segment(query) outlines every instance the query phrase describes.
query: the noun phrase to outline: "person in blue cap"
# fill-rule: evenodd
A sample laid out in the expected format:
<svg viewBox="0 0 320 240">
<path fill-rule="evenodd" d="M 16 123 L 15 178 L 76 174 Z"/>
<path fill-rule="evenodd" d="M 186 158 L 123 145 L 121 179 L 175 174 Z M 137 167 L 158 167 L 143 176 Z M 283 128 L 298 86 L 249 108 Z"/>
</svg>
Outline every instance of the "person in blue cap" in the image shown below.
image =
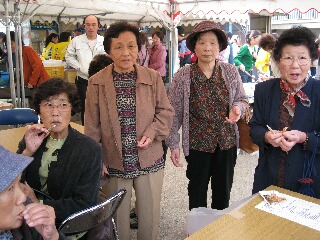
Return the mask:
<svg viewBox="0 0 320 240">
<path fill-rule="evenodd" d="M 178 47 L 180 63 L 180 67 L 182 67 L 186 65 L 187 64 L 191 64 L 191 51 L 187 48 L 185 36 L 185 31 L 183 27 L 182 26 L 178 26 L 177 28 L 178 32 Z"/>
<path fill-rule="evenodd" d="M 44 240 L 68 239 L 58 232 L 55 226 L 55 213 L 53 208 L 47 205 L 43 205 L 39 203 L 33 203 L 27 200 L 27 198 L 24 192 L 24 185 L 20 182 L 21 174 L 26 167 L 33 161 L 33 158 L 13 153 L 1 146 L 0 147 L 0 197 L 0 240 L 31 239 L 40 239 L 41 236 Z"/>
</svg>

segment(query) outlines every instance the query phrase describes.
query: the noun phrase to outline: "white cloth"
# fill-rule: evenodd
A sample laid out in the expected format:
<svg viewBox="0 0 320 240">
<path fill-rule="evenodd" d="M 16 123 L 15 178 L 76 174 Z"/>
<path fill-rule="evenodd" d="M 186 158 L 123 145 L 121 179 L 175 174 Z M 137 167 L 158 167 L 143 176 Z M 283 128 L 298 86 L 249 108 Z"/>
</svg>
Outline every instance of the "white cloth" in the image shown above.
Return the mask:
<svg viewBox="0 0 320 240">
<path fill-rule="evenodd" d="M 97 35 L 96 43 L 93 49 L 90 48 L 90 44 L 89 43 L 90 41 L 85 34 L 78 36 L 74 38 L 73 39 L 69 45 L 65 56 L 66 62 L 73 68 L 77 70 L 77 76 L 82 77 L 80 78 L 88 79 L 88 73 L 89 65 L 94 56 L 98 54 L 105 54 L 104 45 L 103 46 L 104 37 Z"/>
<path fill-rule="evenodd" d="M 225 63 L 228 63 L 229 59 L 230 51 L 230 46 L 228 45 L 226 49 L 220 52 L 219 53 L 217 57 L 217 60 L 221 61 Z"/>
</svg>

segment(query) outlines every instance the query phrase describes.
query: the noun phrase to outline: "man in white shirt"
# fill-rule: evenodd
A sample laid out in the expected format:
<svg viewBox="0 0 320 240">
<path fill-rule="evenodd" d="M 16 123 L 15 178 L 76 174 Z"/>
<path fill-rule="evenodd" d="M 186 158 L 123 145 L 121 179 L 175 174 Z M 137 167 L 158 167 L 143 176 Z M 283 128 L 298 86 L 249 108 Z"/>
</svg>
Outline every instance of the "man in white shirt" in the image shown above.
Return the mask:
<svg viewBox="0 0 320 240">
<path fill-rule="evenodd" d="M 84 119 L 85 103 L 86 93 L 88 82 L 88 73 L 89 65 L 94 56 L 98 54 L 105 54 L 105 52 L 103 44 L 104 38 L 97 34 L 100 24 L 98 18 L 92 15 L 85 17 L 83 24 L 86 33 L 73 38 L 67 49 L 65 57 L 67 64 L 77 70 L 76 84 L 78 88 L 79 95 L 81 102 L 81 117 L 82 125 L 84 125 Z"/>
</svg>

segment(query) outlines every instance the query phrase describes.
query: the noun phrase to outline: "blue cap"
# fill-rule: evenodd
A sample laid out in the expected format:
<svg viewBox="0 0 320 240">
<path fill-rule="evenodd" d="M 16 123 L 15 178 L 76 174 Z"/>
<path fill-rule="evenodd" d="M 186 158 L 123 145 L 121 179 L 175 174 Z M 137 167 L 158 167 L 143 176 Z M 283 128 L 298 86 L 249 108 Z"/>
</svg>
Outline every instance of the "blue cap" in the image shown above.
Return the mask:
<svg viewBox="0 0 320 240">
<path fill-rule="evenodd" d="M 23 171 L 28 165 L 32 162 L 33 158 L 14 153 L 11 152 L 0 145 L 0 192 L 4 191 Z"/>
</svg>

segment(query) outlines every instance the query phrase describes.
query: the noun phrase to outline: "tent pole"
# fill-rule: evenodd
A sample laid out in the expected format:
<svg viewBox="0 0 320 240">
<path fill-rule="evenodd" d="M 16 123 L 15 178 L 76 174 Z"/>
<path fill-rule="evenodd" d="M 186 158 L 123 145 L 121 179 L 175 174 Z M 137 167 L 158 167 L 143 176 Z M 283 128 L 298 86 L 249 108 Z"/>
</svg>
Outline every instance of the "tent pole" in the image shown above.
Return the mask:
<svg viewBox="0 0 320 240">
<path fill-rule="evenodd" d="M 171 84 L 173 75 L 174 67 L 174 52 L 173 35 L 175 33 L 174 18 L 174 13 L 175 5 L 174 0 L 171 0 L 170 3 L 170 16 L 171 20 L 169 36 L 169 87 Z"/>
<path fill-rule="evenodd" d="M 16 88 L 17 106 L 17 107 L 21 108 L 21 92 L 20 75 L 20 64 L 19 60 L 20 52 L 18 38 L 18 24 L 15 20 L 14 25 L 15 29 L 14 36 L 16 45 L 15 46 L 15 54 L 14 52 L 15 60 L 15 70 Z"/>
<path fill-rule="evenodd" d="M 11 41 L 10 34 L 10 26 L 9 7 L 9 0 L 5 0 L 5 13 L 6 31 L 6 35 L 8 59 L 9 68 L 10 84 L 11 97 L 14 108 L 16 108 L 17 105 L 16 100 L 16 96 L 14 78 L 13 64 L 12 55 Z"/>
<path fill-rule="evenodd" d="M 18 54 L 19 58 L 17 59 L 16 57 L 17 67 L 16 72 L 19 73 L 19 79 L 17 74 L 17 81 L 18 83 L 20 79 L 20 83 L 21 97 L 21 107 L 26 107 L 25 91 L 24 80 L 23 67 L 22 48 L 23 45 L 22 38 L 21 22 L 20 11 L 19 3 L 18 2 L 16 6 L 17 14 L 17 21 L 16 34 L 17 38 L 16 39 L 16 43 L 18 43 L 18 50 L 19 48 Z"/>
</svg>

